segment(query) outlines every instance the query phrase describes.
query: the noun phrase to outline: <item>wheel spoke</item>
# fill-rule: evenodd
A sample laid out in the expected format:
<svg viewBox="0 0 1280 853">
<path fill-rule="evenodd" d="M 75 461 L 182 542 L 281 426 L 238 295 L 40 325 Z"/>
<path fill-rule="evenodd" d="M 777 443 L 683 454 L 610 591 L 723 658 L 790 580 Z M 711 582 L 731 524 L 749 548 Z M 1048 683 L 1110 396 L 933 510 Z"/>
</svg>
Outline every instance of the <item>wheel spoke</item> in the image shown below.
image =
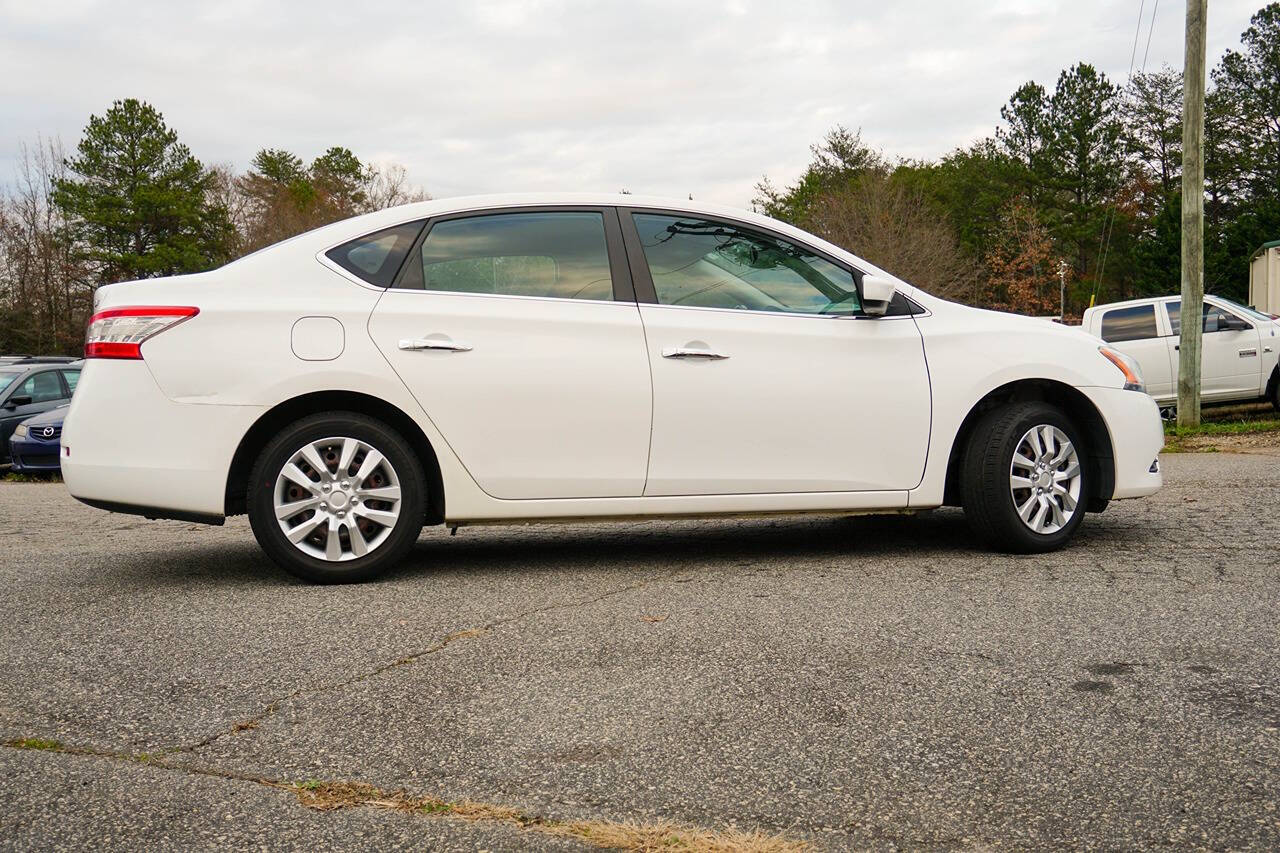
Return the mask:
<svg viewBox="0 0 1280 853">
<path fill-rule="evenodd" d="M 326 464 L 320 455 L 314 444 L 308 444 L 301 449 L 300 453 L 307 463 L 323 478 L 331 478 L 331 474 Z"/>
<path fill-rule="evenodd" d="M 1033 493 L 1022 505 L 1018 507 L 1018 513 L 1024 522 L 1029 523 L 1032 512 L 1038 501 L 1038 496 Z"/>
<path fill-rule="evenodd" d="M 1010 476 L 1010 482 L 1011 488 L 1015 490 L 1028 489 L 1033 489 L 1034 485 L 1033 481 L 1025 477 L 1014 475 Z"/>
<path fill-rule="evenodd" d="M 1022 454 L 1016 451 L 1015 452 L 1013 458 L 1013 463 L 1015 467 L 1019 467 L 1030 470 L 1036 468 L 1036 462 Z"/>
<path fill-rule="evenodd" d="M 330 517 L 328 523 L 325 551 L 325 555 L 328 560 L 333 561 L 339 560 L 342 554 L 339 536 L 339 523 L 337 519 Z"/>
<path fill-rule="evenodd" d="M 291 462 L 285 465 L 281 472 L 281 476 L 306 489 L 311 493 L 314 494 L 320 485 L 313 481 L 294 464 Z"/>
<path fill-rule="evenodd" d="M 352 554 L 357 557 L 363 556 L 367 553 L 368 549 L 367 543 L 354 518 L 352 518 L 347 526 L 350 540 Z"/>
<path fill-rule="evenodd" d="M 1057 483 L 1067 482 L 1075 478 L 1079 473 L 1080 469 L 1078 463 L 1073 463 L 1066 469 L 1062 471 L 1055 471 L 1053 474 L 1053 480 Z"/>
<path fill-rule="evenodd" d="M 356 440 L 349 438 L 344 438 L 337 468 L 338 476 L 345 476 L 360 445 Z"/>
<path fill-rule="evenodd" d="M 1049 512 L 1048 501 L 1043 495 L 1037 497 L 1038 507 L 1030 523 L 1031 527 L 1038 532 L 1043 532 L 1045 518 Z"/>
<path fill-rule="evenodd" d="M 306 510 L 318 507 L 322 501 L 319 497 L 313 496 L 298 501 L 277 505 L 275 510 L 277 519 L 282 520 L 290 518 Z"/>
<path fill-rule="evenodd" d="M 362 505 L 354 510 L 354 514 L 387 527 L 393 526 L 398 518 L 398 513 L 370 509 L 366 506 Z"/>
<path fill-rule="evenodd" d="M 371 499 L 387 501 L 398 501 L 401 497 L 401 489 L 397 486 L 385 486 L 380 488 L 358 489 L 356 491 L 357 495 L 364 499 Z"/>
<path fill-rule="evenodd" d="M 384 456 L 376 450 L 371 447 L 366 454 L 361 466 L 355 477 L 357 483 L 362 484 L 367 477 L 373 473 L 384 460 Z"/>
<path fill-rule="evenodd" d="M 1067 511 L 1073 511 L 1077 505 L 1077 500 L 1072 495 L 1068 489 L 1056 483 L 1053 487 L 1053 493 L 1059 496 L 1062 500 L 1064 506 Z"/>
<path fill-rule="evenodd" d="M 1049 508 L 1053 518 L 1054 524 L 1060 528 L 1066 524 L 1066 518 L 1061 508 L 1057 502 L 1050 498 L 1045 501 Z"/>
<path fill-rule="evenodd" d="M 1054 454 L 1054 450 L 1057 443 L 1056 440 L 1053 427 L 1046 425 L 1040 428 L 1040 438 L 1044 448 L 1044 457 L 1050 457 Z"/>
<path fill-rule="evenodd" d="M 322 524 L 325 520 L 323 516 L 317 515 L 309 519 L 292 528 L 287 531 L 287 538 L 296 545 L 304 540 Z"/>
</svg>

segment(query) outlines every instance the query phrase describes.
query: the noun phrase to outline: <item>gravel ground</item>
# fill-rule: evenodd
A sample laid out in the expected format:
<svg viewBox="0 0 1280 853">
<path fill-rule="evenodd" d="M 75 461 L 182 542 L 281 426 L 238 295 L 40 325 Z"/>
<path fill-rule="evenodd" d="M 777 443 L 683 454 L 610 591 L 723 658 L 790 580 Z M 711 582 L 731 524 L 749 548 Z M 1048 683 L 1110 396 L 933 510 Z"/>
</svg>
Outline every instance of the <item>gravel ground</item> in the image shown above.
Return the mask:
<svg viewBox="0 0 1280 853">
<path fill-rule="evenodd" d="M 46 738 L 66 752 L 0 747 L 0 848 L 280 848 L 577 849 L 576 843 L 506 823 L 408 815 L 367 807 L 318 812 L 263 781 L 348 780 L 421 795 L 504 805 L 553 820 L 669 821 L 710 829 L 757 829 L 828 848 L 1188 846 L 1270 848 L 1280 846 L 1280 459 L 1264 452 L 1166 455 L 1164 491 L 1089 517 L 1071 549 L 1035 558 L 994 555 L 975 549 L 957 511 L 903 518 L 797 518 L 463 529 L 457 537 L 427 531 L 408 566 L 377 583 L 327 589 L 297 584 L 261 557 L 242 518 L 220 529 L 107 514 L 76 504 L 59 484 L 0 484 L 0 527 L 5 539 L 0 606 L 0 741 Z"/>
</svg>

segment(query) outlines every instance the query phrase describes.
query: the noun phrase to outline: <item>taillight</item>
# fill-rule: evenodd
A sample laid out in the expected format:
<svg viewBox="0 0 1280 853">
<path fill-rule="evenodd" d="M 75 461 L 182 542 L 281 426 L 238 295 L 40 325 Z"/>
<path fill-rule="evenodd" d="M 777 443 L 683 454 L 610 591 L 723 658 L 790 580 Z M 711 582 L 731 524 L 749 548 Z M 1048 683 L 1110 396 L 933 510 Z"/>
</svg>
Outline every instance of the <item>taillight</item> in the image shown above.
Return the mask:
<svg viewBox="0 0 1280 853">
<path fill-rule="evenodd" d="M 199 313 L 199 308 L 187 306 L 138 306 L 103 310 L 94 314 L 88 322 L 84 358 L 142 359 L 141 346 L 143 342 Z"/>
</svg>

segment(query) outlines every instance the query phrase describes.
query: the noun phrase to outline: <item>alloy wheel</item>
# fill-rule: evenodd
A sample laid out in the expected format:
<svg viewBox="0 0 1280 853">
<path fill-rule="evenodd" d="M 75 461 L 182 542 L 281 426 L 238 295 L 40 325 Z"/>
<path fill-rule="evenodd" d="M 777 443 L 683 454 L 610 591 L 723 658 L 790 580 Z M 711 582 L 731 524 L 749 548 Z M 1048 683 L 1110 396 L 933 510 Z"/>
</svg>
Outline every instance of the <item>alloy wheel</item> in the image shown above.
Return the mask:
<svg viewBox="0 0 1280 853">
<path fill-rule="evenodd" d="M 311 442 L 298 449 L 281 468 L 274 487 L 274 514 L 286 537 L 297 549 L 314 558 L 331 562 L 345 561 L 363 557 L 387 541 L 399 518 L 402 500 L 400 481 L 394 468 L 385 455 L 367 441 L 349 437 L 330 437 Z"/>
<path fill-rule="evenodd" d="M 1041 424 L 1028 429 L 1016 445 L 1010 467 L 1009 488 L 1015 509 L 1024 524 L 1036 534 L 1052 534 L 1063 528 L 1078 510 L 1083 479 L 1078 453 L 1067 435 L 1055 425 Z"/>
</svg>

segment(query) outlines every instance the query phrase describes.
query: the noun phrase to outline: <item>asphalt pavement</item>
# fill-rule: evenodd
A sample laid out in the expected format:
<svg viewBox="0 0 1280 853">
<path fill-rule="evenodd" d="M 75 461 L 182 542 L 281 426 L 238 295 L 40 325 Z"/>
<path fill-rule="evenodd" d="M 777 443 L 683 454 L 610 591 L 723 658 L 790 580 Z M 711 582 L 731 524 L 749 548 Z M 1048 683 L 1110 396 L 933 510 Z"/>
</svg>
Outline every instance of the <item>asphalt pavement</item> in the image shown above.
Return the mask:
<svg viewBox="0 0 1280 853">
<path fill-rule="evenodd" d="M 217 528 L 109 514 L 77 504 L 60 484 L 0 483 L 0 845 L 4 849 L 258 848 L 587 849 L 558 826 L 671 823 L 711 832 L 754 831 L 822 848 L 1280 847 L 1280 454 L 1260 452 L 1165 455 L 1163 492 L 1089 516 L 1071 548 L 1047 556 L 1015 557 L 980 550 L 953 509 L 910 517 L 749 519 L 474 528 L 426 531 L 408 564 L 379 582 L 347 587 L 304 586 L 275 568 L 258 551 L 243 517 Z M 298 792 L 326 785 L 371 786 L 346 808 L 310 809 Z M 391 809 L 384 794 L 517 809 L 518 819 L 457 807 Z"/>
</svg>

